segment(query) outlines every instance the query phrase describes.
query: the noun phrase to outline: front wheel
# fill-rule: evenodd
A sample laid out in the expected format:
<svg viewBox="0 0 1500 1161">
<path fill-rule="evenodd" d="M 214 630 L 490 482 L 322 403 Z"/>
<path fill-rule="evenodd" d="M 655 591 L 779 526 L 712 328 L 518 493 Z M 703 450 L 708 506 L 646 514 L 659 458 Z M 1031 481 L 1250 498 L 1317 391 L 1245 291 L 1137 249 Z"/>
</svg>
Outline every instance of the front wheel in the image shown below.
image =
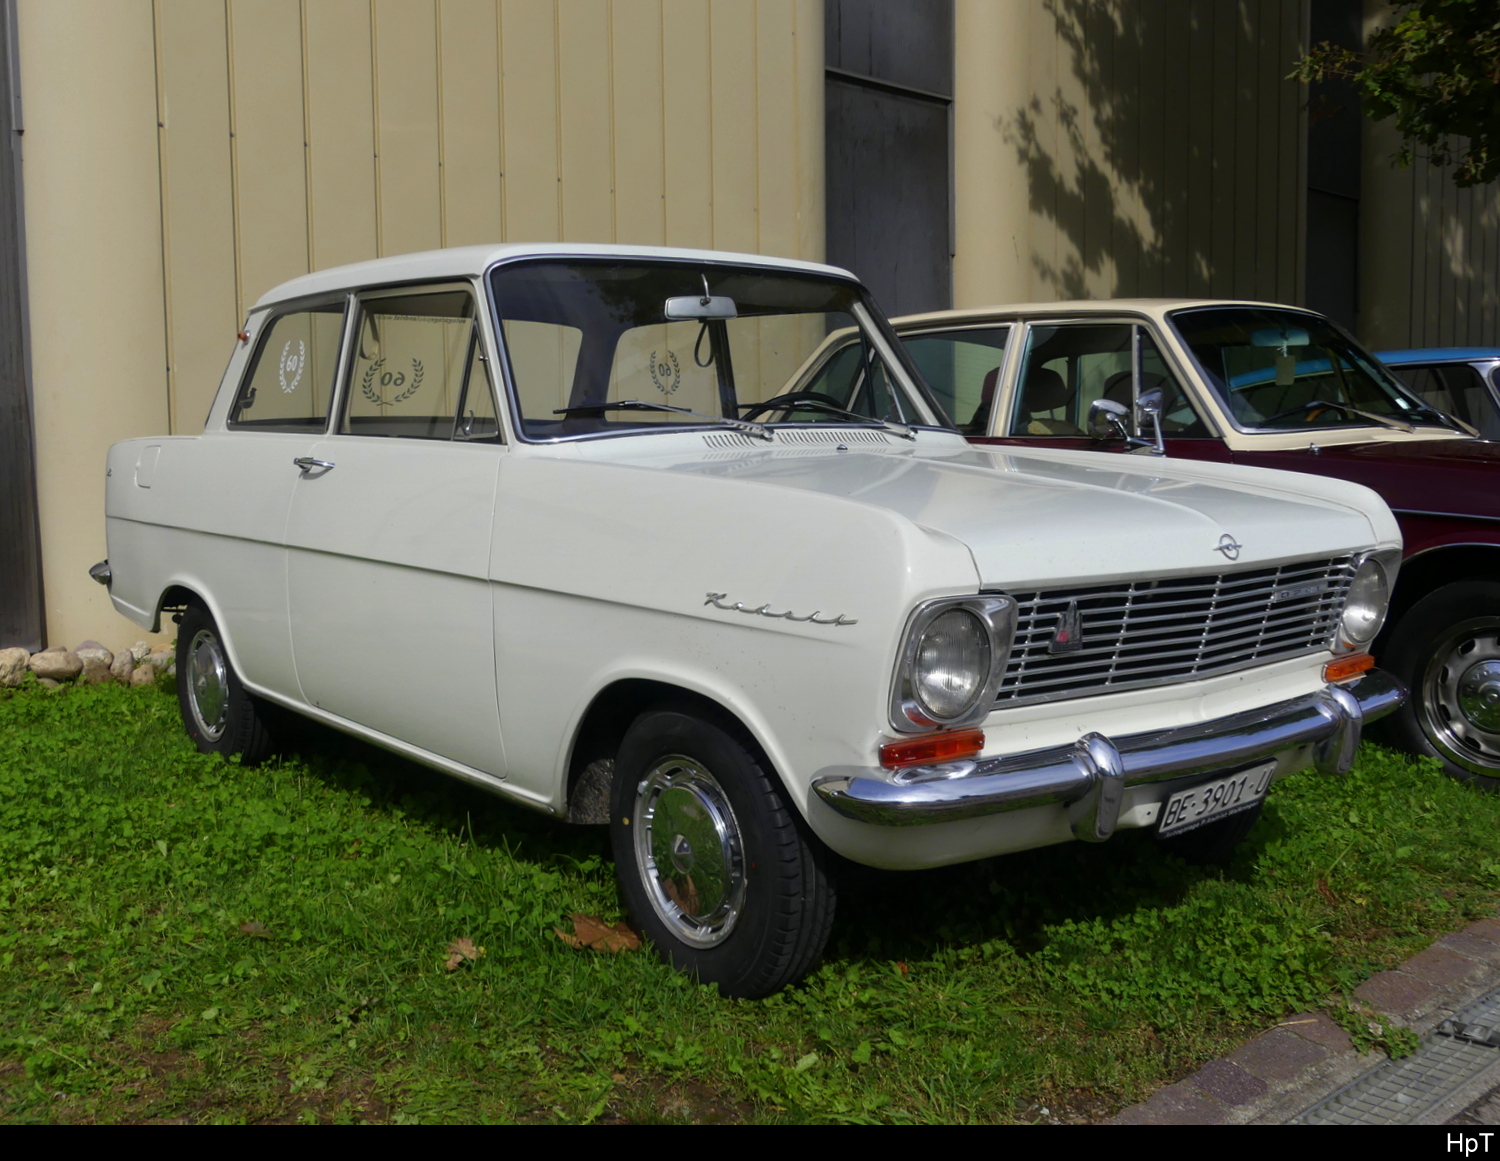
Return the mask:
<svg viewBox="0 0 1500 1161">
<path fill-rule="evenodd" d="M 1411 695 L 1403 707 L 1389 719 L 1388 732 L 1397 745 L 1414 753 L 1439 757 L 1450 775 L 1492 793 L 1500 793 L 1500 584 L 1489 582 L 1462 582 L 1440 588 L 1415 604 L 1394 628 L 1380 661 L 1407 685 Z"/>
<path fill-rule="evenodd" d="M 616 761 L 610 827 L 620 889 L 632 921 L 671 965 L 717 985 L 723 995 L 753 998 L 767 995 L 803 977 L 812 967 L 826 942 L 834 911 L 834 891 L 824 869 L 825 851 L 809 836 L 762 761 L 732 732 L 691 713 L 657 709 L 639 716 L 625 736 Z"/>
<path fill-rule="evenodd" d="M 211 615 L 201 605 L 193 604 L 183 613 L 179 626 L 176 667 L 179 706 L 184 726 L 200 752 L 240 756 L 243 763 L 252 765 L 264 759 L 272 749 L 271 736 L 267 727 L 265 706 L 244 688 L 229 659 L 221 633 Z"/>
</svg>

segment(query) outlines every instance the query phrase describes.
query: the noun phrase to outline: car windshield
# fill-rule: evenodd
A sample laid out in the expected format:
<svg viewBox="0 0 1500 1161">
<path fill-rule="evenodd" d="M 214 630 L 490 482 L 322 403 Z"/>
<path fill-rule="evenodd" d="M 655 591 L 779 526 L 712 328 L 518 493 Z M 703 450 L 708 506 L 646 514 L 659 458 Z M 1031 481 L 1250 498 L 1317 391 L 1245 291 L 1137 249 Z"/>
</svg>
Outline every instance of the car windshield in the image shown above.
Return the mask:
<svg viewBox="0 0 1500 1161">
<path fill-rule="evenodd" d="M 490 284 L 507 355 L 513 404 L 524 437 L 546 439 L 709 425 L 766 435 L 771 427 L 791 423 L 870 424 L 910 434 L 905 425 L 946 424 L 883 319 L 855 283 L 813 274 L 682 261 L 608 260 L 547 260 L 500 265 L 491 272 Z M 817 391 L 793 391 L 801 371 L 833 331 L 849 327 L 860 338 L 842 375 L 820 381 Z"/>
<path fill-rule="evenodd" d="M 1360 426 L 1392 426 L 1407 429 L 1414 423 L 1443 424 L 1444 418 L 1407 390 L 1379 362 L 1322 317 L 1300 312 L 1257 307 L 1210 307 L 1175 311 L 1170 321 L 1239 428 L 1282 430 Z"/>
</svg>

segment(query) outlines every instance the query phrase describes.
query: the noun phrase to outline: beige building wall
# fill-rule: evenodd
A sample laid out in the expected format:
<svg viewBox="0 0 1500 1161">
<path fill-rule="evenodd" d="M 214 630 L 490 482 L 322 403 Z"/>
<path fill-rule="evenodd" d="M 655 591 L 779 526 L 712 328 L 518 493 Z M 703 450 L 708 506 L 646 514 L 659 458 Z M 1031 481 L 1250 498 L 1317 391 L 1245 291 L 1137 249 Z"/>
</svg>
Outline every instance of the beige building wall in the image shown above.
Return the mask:
<svg viewBox="0 0 1500 1161">
<path fill-rule="evenodd" d="M 1391 162 L 1400 142 L 1391 122 L 1364 123 L 1361 212 L 1360 338 L 1376 349 L 1480 345 L 1500 347 L 1500 185 L 1457 189 L 1447 171 L 1418 160 L 1405 170 Z"/>
<path fill-rule="evenodd" d="M 1284 80 L 1303 48 L 1305 0 L 956 0 L 954 306 L 979 306 L 998 302 L 1145 295 L 1233 296 L 1297 302 L 1302 294 L 1302 241 L 1305 174 L 1303 91 Z"/>
<path fill-rule="evenodd" d="M 21 85 L 27 115 L 25 189 L 42 541 L 49 643 L 71 646 L 90 636 L 116 648 L 140 636 L 85 573 L 105 553 L 101 474 L 108 444 L 134 435 L 199 431 L 246 310 L 268 288 L 312 269 L 414 250 L 482 242 L 556 240 L 713 247 L 816 260 L 823 256 L 823 13 L 816 0 L 114 0 L 20 0 Z"/>
</svg>

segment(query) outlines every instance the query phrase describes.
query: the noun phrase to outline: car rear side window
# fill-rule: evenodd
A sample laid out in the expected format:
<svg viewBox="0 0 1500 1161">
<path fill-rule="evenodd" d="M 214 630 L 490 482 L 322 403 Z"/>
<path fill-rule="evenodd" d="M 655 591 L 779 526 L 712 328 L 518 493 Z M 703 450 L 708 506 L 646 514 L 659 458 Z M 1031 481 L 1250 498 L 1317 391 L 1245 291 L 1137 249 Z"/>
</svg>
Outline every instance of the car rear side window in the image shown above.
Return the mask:
<svg viewBox="0 0 1500 1161">
<path fill-rule="evenodd" d="M 343 301 L 291 311 L 274 317 L 264 328 L 256 354 L 231 406 L 226 426 L 235 430 L 322 433 L 327 425 L 343 327 L 345 307 Z"/>
</svg>

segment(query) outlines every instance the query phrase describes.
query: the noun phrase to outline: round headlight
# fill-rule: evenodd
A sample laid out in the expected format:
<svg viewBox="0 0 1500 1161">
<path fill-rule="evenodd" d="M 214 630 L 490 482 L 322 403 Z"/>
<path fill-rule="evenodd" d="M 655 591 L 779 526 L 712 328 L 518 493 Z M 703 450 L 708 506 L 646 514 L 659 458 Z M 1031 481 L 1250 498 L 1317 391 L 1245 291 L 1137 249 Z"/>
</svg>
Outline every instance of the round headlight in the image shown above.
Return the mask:
<svg viewBox="0 0 1500 1161">
<path fill-rule="evenodd" d="M 1368 645 L 1377 634 L 1385 618 L 1389 597 L 1388 585 L 1384 571 L 1375 560 L 1367 559 L 1359 567 L 1351 584 L 1341 621 L 1342 634 L 1349 643 L 1357 645 Z"/>
<path fill-rule="evenodd" d="M 968 711 L 985 686 L 990 671 L 991 649 L 988 631 L 980 618 L 968 610 L 955 607 L 937 616 L 923 632 L 914 654 L 911 674 L 912 690 L 923 707 L 934 717 L 941 720 L 956 719 Z"/>
</svg>

